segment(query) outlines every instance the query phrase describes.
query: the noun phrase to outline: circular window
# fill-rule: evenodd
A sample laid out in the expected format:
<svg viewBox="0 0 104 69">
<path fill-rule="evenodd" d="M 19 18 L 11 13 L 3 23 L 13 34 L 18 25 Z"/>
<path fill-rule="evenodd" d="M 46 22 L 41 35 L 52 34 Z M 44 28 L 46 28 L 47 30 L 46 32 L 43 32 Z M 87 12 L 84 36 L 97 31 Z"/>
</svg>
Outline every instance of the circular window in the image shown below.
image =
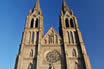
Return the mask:
<svg viewBox="0 0 104 69">
<path fill-rule="evenodd" d="M 46 56 L 46 60 L 50 63 L 55 63 L 60 60 L 60 56 L 58 52 L 54 51 L 51 51 L 47 53 Z"/>
</svg>

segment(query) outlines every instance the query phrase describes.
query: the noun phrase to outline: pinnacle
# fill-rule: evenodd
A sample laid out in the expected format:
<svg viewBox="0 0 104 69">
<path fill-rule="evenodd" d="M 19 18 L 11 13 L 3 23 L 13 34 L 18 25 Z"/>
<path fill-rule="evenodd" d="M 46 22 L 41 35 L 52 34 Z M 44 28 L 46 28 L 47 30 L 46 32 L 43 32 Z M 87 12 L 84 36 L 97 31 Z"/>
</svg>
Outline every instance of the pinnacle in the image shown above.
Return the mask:
<svg viewBox="0 0 104 69">
<path fill-rule="evenodd" d="M 37 0 L 34 8 L 36 9 L 40 9 L 40 5 L 39 0 Z"/>
</svg>

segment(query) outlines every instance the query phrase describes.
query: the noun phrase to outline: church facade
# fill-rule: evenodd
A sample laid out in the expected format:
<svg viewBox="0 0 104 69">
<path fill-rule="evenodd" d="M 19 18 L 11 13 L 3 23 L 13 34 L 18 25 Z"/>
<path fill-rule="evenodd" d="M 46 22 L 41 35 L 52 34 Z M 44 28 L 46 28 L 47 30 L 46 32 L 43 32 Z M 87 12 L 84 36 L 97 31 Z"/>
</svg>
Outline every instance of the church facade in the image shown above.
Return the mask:
<svg viewBox="0 0 104 69">
<path fill-rule="evenodd" d="M 41 11 L 39 0 L 37 0 L 34 9 L 31 11 L 30 9 L 29 15 L 27 17 L 25 26 L 22 39 L 20 46 L 18 55 L 16 59 L 15 69 L 91 69 L 91 67 L 90 63 L 89 58 L 86 52 L 85 46 L 82 39 L 81 33 L 79 29 L 76 17 L 73 12 L 72 9 L 70 11 L 69 9 L 65 1 L 66 0 L 63 0 L 63 2 L 61 12 L 59 26 L 59 35 L 52 26 L 46 34 L 47 35 L 43 35 L 44 31 L 43 33 L 44 26 L 43 28 L 43 22 L 42 9 Z"/>
</svg>

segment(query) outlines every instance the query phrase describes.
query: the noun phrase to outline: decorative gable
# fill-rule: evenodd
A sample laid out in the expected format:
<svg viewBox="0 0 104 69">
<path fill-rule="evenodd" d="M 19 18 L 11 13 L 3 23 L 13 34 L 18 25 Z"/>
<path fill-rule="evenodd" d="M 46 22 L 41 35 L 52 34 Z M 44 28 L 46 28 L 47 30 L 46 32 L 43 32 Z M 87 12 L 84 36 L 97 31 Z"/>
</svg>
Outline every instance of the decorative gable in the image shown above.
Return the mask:
<svg viewBox="0 0 104 69">
<path fill-rule="evenodd" d="M 41 44 L 46 45 L 51 45 L 55 44 L 56 45 L 61 43 L 62 39 L 61 38 L 54 29 L 52 26 L 46 34 L 41 41 Z"/>
</svg>

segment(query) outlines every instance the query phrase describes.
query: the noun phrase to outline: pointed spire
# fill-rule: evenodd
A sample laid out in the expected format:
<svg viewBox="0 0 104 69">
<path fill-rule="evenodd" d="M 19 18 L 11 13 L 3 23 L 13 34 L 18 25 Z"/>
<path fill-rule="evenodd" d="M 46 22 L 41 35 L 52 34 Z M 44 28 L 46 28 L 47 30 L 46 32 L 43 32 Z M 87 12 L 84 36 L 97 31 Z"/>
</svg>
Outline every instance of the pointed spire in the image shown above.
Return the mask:
<svg viewBox="0 0 104 69">
<path fill-rule="evenodd" d="M 66 3 L 65 0 L 63 0 L 62 8 L 68 8 Z"/>
<path fill-rule="evenodd" d="M 39 0 L 37 0 L 34 8 L 35 9 L 39 10 L 40 9 L 40 5 Z"/>
<path fill-rule="evenodd" d="M 69 11 L 69 9 L 65 1 L 66 0 L 63 0 L 62 5 L 62 9 L 64 12 Z"/>
</svg>

